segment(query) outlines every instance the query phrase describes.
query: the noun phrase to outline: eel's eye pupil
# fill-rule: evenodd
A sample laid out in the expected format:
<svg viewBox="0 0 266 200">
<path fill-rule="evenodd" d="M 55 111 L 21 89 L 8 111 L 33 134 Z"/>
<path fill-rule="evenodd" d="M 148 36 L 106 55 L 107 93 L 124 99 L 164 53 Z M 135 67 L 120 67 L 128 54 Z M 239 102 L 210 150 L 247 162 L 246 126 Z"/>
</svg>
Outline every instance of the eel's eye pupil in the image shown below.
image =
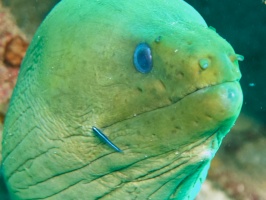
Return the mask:
<svg viewBox="0 0 266 200">
<path fill-rule="evenodd" d="M 135 67 L 139 72 L 143 73 L 147 73 L 151 71 L 152 69 L 152 59 L 151 48 L 147 45 L 149 44 L 143 43 L 139 43 L 141 44 L 138 44 L 134 52 L 134 63 Z"/>
</svg>

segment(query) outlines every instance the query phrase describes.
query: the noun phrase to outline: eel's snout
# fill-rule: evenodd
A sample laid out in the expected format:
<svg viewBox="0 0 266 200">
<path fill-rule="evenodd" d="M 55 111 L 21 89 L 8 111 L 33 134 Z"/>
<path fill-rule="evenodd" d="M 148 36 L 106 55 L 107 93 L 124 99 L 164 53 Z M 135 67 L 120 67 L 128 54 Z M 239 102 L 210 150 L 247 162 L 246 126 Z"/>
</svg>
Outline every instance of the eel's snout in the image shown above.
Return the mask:
<svg viewBox="0 0 266 200">
<path fill-rule="evenodd" d="M 234 118 L 238 115 L 241 109 L 243 100 L 242 90 L 238 81 L 234 81 L 232 82 L 227 82 L 212 86 L 203 89 L 196 92 L 203 93 L 207 96 L 205 108 L 206 108 L 206 114 L 218 122 L 223 122 L 229 119 Z"/>
<path fill-rule="evenodd" d="M 228 82 L 239 81 L 242 76 L 239 66 L 239 61 L 243 61 L 244 57 L 234 52 L 234 50 L 230 44 L 216 33 L 208 28 L 199 28 L 197 35 L 192 31 L 185 35 L 181 46 L 177 36 L 164 37 L 166 42 L 162 42 L 160 46 L 156 45 L 156 53 L 154 53 L 154 70 L 156 74 L 164 84 L 169 96 L 169 98 L 173 104 L 186 96 L 204 88 Z M 163 58 L 163 62 L 160 56 L 166 51 L 170 56 Z M 203 37 L 199 39 L 198 34 L 199 34 Z M 160 67 L 164 65 L 164 68 Z"/>
</svg>

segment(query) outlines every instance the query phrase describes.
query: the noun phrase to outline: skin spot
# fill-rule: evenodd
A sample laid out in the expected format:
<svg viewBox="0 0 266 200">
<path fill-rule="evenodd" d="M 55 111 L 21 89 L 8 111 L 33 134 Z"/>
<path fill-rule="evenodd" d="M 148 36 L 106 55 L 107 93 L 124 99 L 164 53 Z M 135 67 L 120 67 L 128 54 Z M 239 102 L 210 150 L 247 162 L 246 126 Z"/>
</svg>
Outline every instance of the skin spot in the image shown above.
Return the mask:
<svg viewBox="0 0 266 200">
<path fill-rule="evenodd" d="M 216 77 L 218 76 L 217 72 L 215 71 L 214 70 L 213 76 Z"/>
<path fill-rule="evenodd" d="M 176 71 L 175 73 L 177 78 L 179 79 L 183 79 L 184 77 L 184 73 L 177 70 Z"/>
<path fill-rule="evenodd" d="M 172 79 L 172 75 L 171 74 L 167 74 L 166 77 L 168 79 Z"/>
<path fill-rule="evenodd" d="M 213 117 L 211 115 L 207 114 L 206 113 L 206 118 L 211 121 L 212 119 L 213 121 Z"/>
<path fill-rule="evenodd" d="M 193 121 L 192 124 L 194 126 L 198 126 L 198 122 L 197 121 Z"/>
<path fill-rule="evenodd" d="M 137 87 L 136 89 L 137 91 L 142 93 L 143 91 L 144 90 L 140 87 Z"/>
<path fill-rule="evenodd" d="M 166 87 L 164 83 L 160 80 L 159 80 L 156 85 L 156 89 L 161 92 L 166 90 Z"/>
<path fill-rule="evenodd" d="M 161 41 L 162 37 L 163 36 L 158 36 L 155 40 L 156 43 L 159 43 Z"/>
<path fill-rule="evenodd" d="M 234 63 L 237 59 L 235 54 L 232 54 L 228 55 L 230 60 L 231 60 L 232 63 Z"/>
</svg>

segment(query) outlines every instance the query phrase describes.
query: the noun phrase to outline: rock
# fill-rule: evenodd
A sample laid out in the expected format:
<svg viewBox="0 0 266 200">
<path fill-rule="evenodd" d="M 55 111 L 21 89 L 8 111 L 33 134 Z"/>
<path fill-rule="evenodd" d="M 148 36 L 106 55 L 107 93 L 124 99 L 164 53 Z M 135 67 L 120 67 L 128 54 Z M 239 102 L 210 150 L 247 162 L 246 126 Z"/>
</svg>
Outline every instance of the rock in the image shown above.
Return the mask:
<svg viewBox="0 0 266 200">
<path fill-rule="evenodd" d="M 61 0 L 38 0 L 34 1 L 24 0 L 3 0 L 3 5 L 9 7 L 16 20 L 17 23 L 27 35 L 28 39 L 31 39 L 37 28 L 42 21 L 49 12 L 54 6 L 54 5 L 60 1 Z"/>
</svg>

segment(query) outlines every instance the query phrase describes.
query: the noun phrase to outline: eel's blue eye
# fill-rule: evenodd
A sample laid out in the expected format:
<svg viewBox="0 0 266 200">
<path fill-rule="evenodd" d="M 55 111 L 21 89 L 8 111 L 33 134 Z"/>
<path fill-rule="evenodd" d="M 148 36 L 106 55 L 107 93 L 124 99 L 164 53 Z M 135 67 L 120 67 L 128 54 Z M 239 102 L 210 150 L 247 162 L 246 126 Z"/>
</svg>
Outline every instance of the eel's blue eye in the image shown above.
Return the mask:
<svg viewBox="0 0 266 200">
<path fill-rule="evenodd" d="M 133 56 L 135 68 L 140 72 L 143 73 L 149 73 L 152 69 L 152 64 L 153 66 L 152 59 L 151 48 L 145 43 L 142 43 L 138 44 L 134 52 L 134 58 Z"/>
</svg>

